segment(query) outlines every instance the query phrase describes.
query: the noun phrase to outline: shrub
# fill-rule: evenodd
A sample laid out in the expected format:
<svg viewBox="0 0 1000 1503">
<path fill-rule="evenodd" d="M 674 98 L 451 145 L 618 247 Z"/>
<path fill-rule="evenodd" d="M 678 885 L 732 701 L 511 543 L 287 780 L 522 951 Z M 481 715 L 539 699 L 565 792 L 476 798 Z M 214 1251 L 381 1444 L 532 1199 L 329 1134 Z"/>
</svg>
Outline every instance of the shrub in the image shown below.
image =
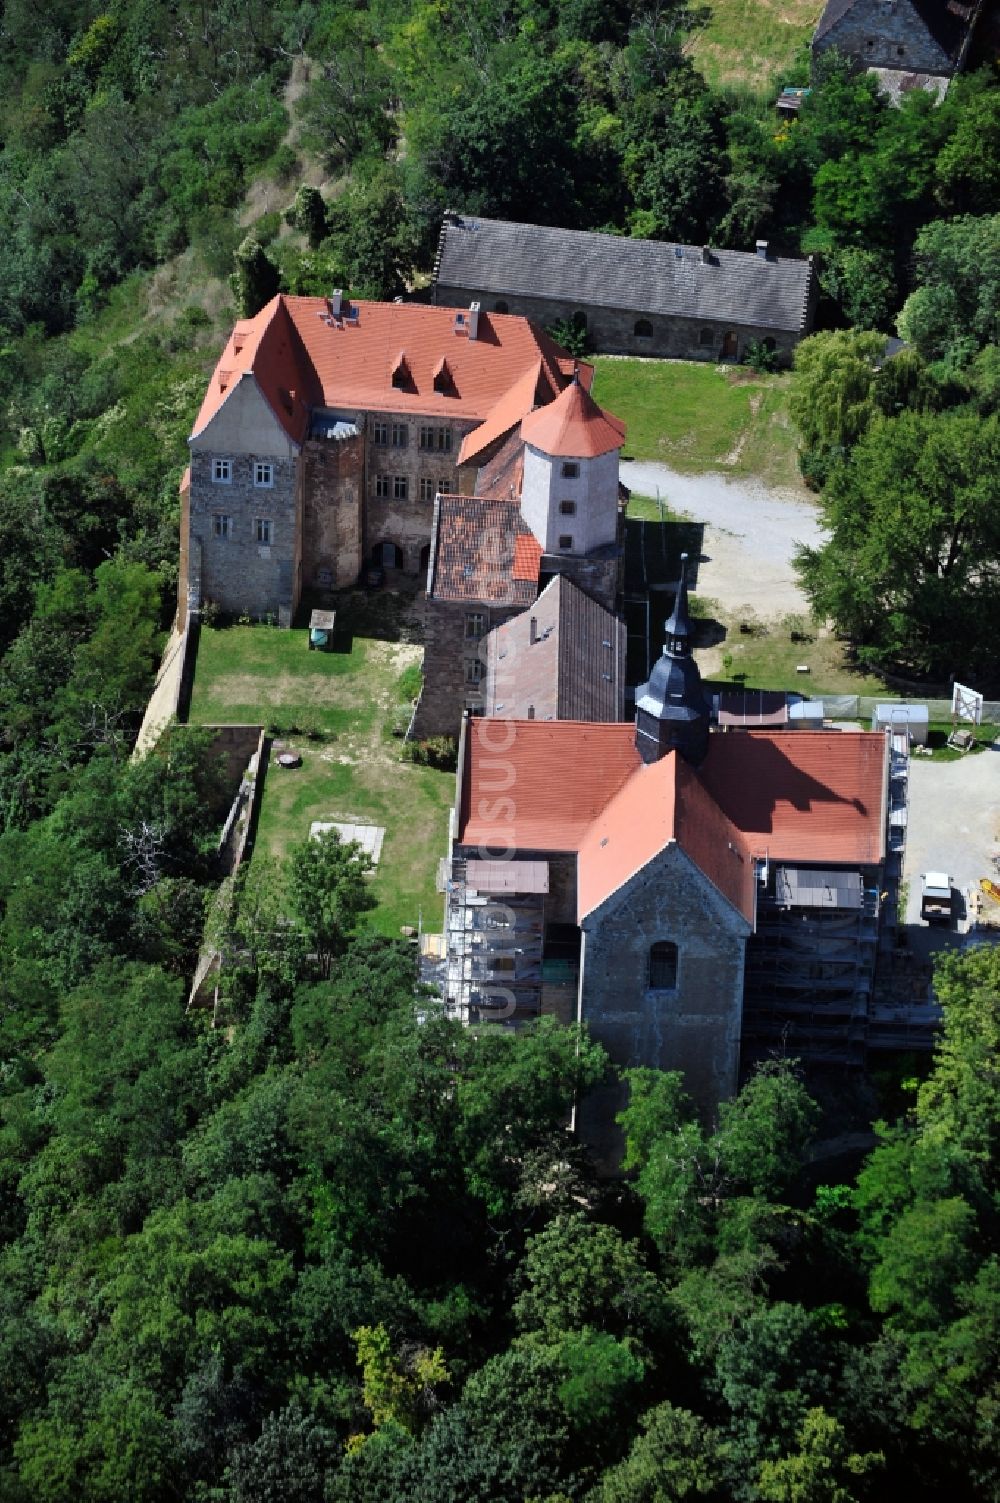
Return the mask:
<svg viewBox="0 0 1000 1503">
<path fill-rule="evenodd" d="M 777 366 L 777 354 L 762 341 L 750 341 L 745 348 L 742 363 L 761 374 L 773 373 Z"/>
</svg>

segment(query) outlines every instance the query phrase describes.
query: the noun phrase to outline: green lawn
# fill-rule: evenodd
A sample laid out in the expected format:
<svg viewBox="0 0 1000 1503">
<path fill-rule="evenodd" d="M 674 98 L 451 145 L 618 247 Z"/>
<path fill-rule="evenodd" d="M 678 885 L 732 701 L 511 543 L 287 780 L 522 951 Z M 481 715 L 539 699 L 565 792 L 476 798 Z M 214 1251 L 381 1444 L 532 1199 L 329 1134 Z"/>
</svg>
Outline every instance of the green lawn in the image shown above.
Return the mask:
<svg viewBox="0 0 1000 1503">
<path fill-rule="evenodd" d="M 823 0 L 705 0 L 710 17 L 706 26 L 695 34 L 688 48 L 701 72 L 713 86 L 737 86 L 759 93 L 775 91 L 785 82 L 806 82 L 808 71 L 807 46 L 823 8 Z"/>
<path fill-rule="evenodd" d="M 805 617 L 788 617 L 766 630 L 757 622 L 747 622 L 753 631 L 744 634 L 739 620 L 725 620 L 728 636 L 720 648 L 715 648 L 702 670 L 713 679 L 739 682 L 753 688 L 798 690 L 808 697 L 820 697 L 824 694 L 887 695 L 886 685 L 878 677 L 855 669 L 847 659 L 844 643 L 829 632 L 816 626 Z M 808 666 L 809 673 L 798 673 L 798 665 Z M 806 640 L 792 640 L 793 633 Z"/>
<path fill-rule="evenodd" d="M 771 485 L 802 485 L 796 458 L 796 436 L 787 413 L 788 377 L 784 375 L 762 376 L 744 367 L 722 367 L 696 362 L 625 359 L 596 356 L 595 398 L 628 424 L 624 456 L 635 459 L 660 461 L 682 472 L 696 473 L 714 470 L 757 477 Z"/>
<path fill-rule="evenodd" d="M 399 599 L 387 594 L 370 601 L 351 596 L 337 601 L 338 620 L 359 627 L 340 636 L 341 651 L 328 654 L 307 651 L 305 631 L 257 626 L 202 630 L 189 720 L 193 723 L 257 722 L 281 727 L 265 779 L 255 850 L 281 856 L 291 844 L 305 838 L 314 819 L 380 824 L 386 831 L 378 873 L 373 879 L 380 906 L 368 920 L 377 931 L 396 935 L 403 924 L 440 928 L 442 898 L 435 890 L 437 864 L 446 851 L 448 811 L 454 798 L 454 775 L 401 761 L 401 742 L 389 733 L 400 712 L 400 676 L 420 660 L 421 648 L 399 639 Z M 279 750 L 295 750 L 303 757 L 301 768 L 284 770 L 273 759 Z"/>
</svg>

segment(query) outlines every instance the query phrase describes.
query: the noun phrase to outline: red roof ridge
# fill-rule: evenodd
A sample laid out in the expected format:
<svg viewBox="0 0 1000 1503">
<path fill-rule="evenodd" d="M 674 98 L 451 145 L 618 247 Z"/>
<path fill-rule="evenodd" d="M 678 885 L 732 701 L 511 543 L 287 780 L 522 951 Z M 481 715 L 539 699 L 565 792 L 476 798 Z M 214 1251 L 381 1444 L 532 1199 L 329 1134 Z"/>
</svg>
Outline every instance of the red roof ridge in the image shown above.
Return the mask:
<svg viewBox="0 0 1000 1503">
<path fill-rule="evenodd" d="M 525 415 L 521 423 L 521 435 L 526 442 L 548 455 L 577 458 L 594 458 L 621 448 L 625 439 L 625 424 L 618 418 L 600 407 L 578 380 L 573 380 L 551 403 Z"/>
</svg>

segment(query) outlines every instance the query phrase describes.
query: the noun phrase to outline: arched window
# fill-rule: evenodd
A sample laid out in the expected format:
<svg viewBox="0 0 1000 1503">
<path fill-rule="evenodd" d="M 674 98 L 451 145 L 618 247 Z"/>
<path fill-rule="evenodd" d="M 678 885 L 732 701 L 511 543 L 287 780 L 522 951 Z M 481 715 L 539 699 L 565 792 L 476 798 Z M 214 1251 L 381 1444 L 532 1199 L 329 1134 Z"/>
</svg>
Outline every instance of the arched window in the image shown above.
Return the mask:
<svg viewBox="0 0 1000 1503">
<path fill-rule="evenodd" d="M 649 988 L 653 990 L 672 990 L 677 986 L 678 948 L 674 942 L 666 941 L 658 941 L 651 946 L 649 954 Z"/>
<path fill-rule="evenodd" d="M 699 335 L 699 345 L 703 347 L 709 347 L 713 345 L 715 336 L 714 331 L 710 328 L 701 328 Z"/>
<path fill-rule="evenodd" d="M 495 304 L 495 311 L 500 314 L 507 314 L 509 311 L 509 306 L 507 302 L 503 300 L 498 300 Z"/>
<path fill-rule="evenodd" d="M 646 319 L 638 319 L 634 326 L 634 334 L 636 338 L 647 339 L 651 338 L 653 334 L 653 330 L 651 322 Z"/>
</svg>

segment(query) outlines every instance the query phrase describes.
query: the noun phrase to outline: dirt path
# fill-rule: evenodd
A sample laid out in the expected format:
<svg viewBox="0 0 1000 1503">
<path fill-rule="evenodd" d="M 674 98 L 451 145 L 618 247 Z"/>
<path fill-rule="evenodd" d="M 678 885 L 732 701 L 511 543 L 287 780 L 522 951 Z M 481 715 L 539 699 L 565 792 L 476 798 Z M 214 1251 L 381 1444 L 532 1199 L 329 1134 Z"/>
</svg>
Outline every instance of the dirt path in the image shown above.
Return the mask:
<svg viewBox="0 0 1000 1503">
<path fill-rule="evenodd" d="M 697 594 L 716 600 L 728 616 L 747 606 L 763 621 L 809 609 L 793 568 L 794 553 L 800 544 L 815 545 L 824 539 L 815 506 L 796 493 L 771 491 L 760 483 L 729 478 L 721 474 L 683 475 L 662 464 L 650 462 L 622 462 L 620 469 L 622 482 L 639 495 L 662 498 L 672 511 L 706 524 L 703 552 L 697 575 Z"/>
</svg>

